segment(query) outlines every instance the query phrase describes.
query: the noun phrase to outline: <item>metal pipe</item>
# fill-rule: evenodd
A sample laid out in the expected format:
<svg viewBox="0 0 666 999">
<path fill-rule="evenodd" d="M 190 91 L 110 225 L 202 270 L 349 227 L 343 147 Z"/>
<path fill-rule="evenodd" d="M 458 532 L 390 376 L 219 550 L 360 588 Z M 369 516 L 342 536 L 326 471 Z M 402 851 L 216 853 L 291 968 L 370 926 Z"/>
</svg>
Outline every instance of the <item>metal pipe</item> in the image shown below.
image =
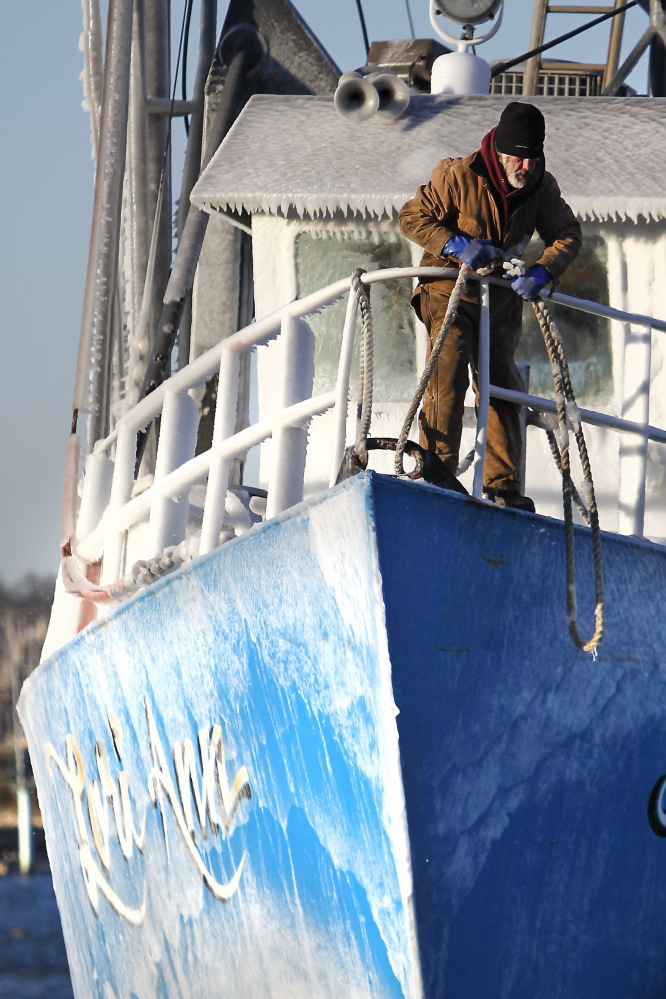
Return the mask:
<svg viewBox="0 0 666 999">
<path fill-rule="evenodd" d="M 195 271 L 208 221 L 208 214 L 190 205 L 168 285 L 164 295 L 163 304 L 150 362 L 147 367 L 140 395 L 145 396 L 154 390 L 164 377 L 177 334 L 180 320 L 187 297 L 191 290 Z M 251 56 L 249 49 L 241 48 L 233 57 L 229 69 L 221 103 L 202 159 L 202 169 L 208 163 L 236 116 L 238 102 Z"/>
<path fill-rule="evenodd" d="M 165 115 L 171 117 L 183 116 L 192 114 L 197 111 L 197 106 L 195 102 L 191 100 L 187 100 L 166 98 L 150 98 L 145 101 L 145 108 L 148 114 L 153 115 Z"/>
<path fill-rule="evenodd" d="M 176 222 L 176 232 L 179 239 L 183 231 L 188 215 L 191 191 L 201 172 L 205 113 L 205 93 L 207 80 L 215 52 L 217 4 L 215 0 L 202 0 L 200 12 L 198 62 L 193 91 L 192 110 L 189 125 Z M 180 321 L 178 359 L 180 364 L 189 362 L 192 318 L 191 295 L 188 294 L 187 303 L 183 310 Z"/>
<path fill-rule="evenodd" d="M 274 444 L 274 465 L 270 489 L 268 490 L 266 520 L 299 503 L 303 498 L 303 492 L 308 433 L 308 422 L 299 421 L 292 424 L 283 424 L 273 436 Z M 313 332 L 305 320 L 289 316 L 283 321 L 282 334 L 285 340 L 285 355 L 282 409 L 285 410 L 311 397 L 314 377 L 314 360 L 315 340 Z"/>
<path fill-rule="evenodd" d="M 189 206 L 190 193 L 200 173 L 202 152 L 204 121 L 204 97 L 206 82 L 215 51 L 215 43 L 217 4 L 216 0 L 202 0 L 200 11 L 199 42 L 198 62 L 191 103 L 193 107 L 191 114 L 180 193 L 177 221 L 177 232 L 179 236 L 182 231 Z"/>
<path fill-rule="evenodd" d="M 655 29 L 650 25 L 643 34 L 621 66 L 607 85 L 602 88 L 601 96 L 613 96 L 637 64 L 644 53 L 650 44 L 655 34 Z"/>
<path fill-rule="evenodd" d="M 132 1 L 109 0 L 106 52 L 102 104 L 102 115 L 97 163 L 86 286 L 73 403 L 74 413 L 89 409 L 88 448 L 103 435 L 104 414 L 99 411 L 96 400 L 105 395 L 106 359 L 111 337 L 113 302 L 116 281 L 120 230 L 120 209 L 125 160 L 132 25 Z"/>
<path fill-rule="evenodd" d="M 82 37 L 82 46 L 84 54 L 84 67 L 82 77 L 84 89 L 84 96 L 88 104 L 91 121 L 91 129 L 93 148 L 97 152 L 99 140 L 103 81 L 101 24 L 98 0 L 83 0 L 84 19 Z"/>
<path fill-rule="evenodd" d="M 641 536 L 644 529 L 648 436 L 650 372 L 651 368 L 651 328 L 640 330 L 638 336 L 628 329 L 625 341 L 625 353 L 623 371 L 623 395 L 622 418 L 629 419 L 643 429 L 638 440 L 620 442 L 620 475 L 618 501 L 618 525 L 621 532 Z"/>
<path fill-rule="evenodd" d="M 489 383 L 490 307 L 489 282 L 483 278 L 480 282 L 480 315 L 477 384 L 478 398 L 476 443 L 475 447 L 476 455 L 474 466 L 473 495 L 478 498 L 482 497 L 484 481 L 484 466 L 487 437 L 489 406 Z"/>
<path fill-rule="evenodd" d="M 232 437 L 236 428 L 237 416 L 240 364 L 240 354 L 223 348 L 220 366 L 216 407 L 211 448 L 215 449 L 224 441 Z M 219 457 L 215 461 L 211 461 L 202 525 L 199 553 L 204 554 L 212 550 L 217 546 L 225 512 L 225 502 L 228 489 L 231 464 L 232 459 Z"/>
<path fill-rule="evenodd" d="M 329 485 L 332 486 L 336 483 L 345 448 L 347 418 L 348 414 L 349 390 L 350 377 L 358 309 L 358 299 L 353 289 L 350 289 L 347 305 L 336 384 L 336 398 L 334 420 L 334 427 Z"/>
<path fill-rule="evenodd" d="M 612 22 L 607 61 L 602 83 L 602 89 L 607 85 L 616 73 L 618 68 L 622 42 L 625 18 L 624 10 L 620 15 L 615 18 Z M 623 6 L 623 0 L 615 0 L 615 8 L 617 9 Z"/>
<path fill-rule="evenodd" d="M 159 442 L 155 467 L 154 482 L 156 486 L 171 472 L 185 464 L 194 454 L 199 416 L 197 403 L 187 394 L 170 391 L 166 394 L 161 418 Z M 159 498 L 152 504 L 150 518 L 151 551 L 156 553 L 171 545 L 177 544 L 184 539 L 189 511 L 189 488 L 185 488 L 180 494 Z"/>
<path fill-rule="evenodd" d="M 147 160 L 146 169 L 148 194 L 147 219 L 154 220 L 158 207 L 156 252 L 153 283 L 150 298 L 150 329 L 154 330 L 161 311 L 163 294 L 168 282 L 172 258 L 172 193 L 170 139 L 171 121 L 166 115 L 147 115 Z M 144 92 L 146 100 L 170 100 L 170 0 L 141 0 L 144 65 Z"/>
</svg>

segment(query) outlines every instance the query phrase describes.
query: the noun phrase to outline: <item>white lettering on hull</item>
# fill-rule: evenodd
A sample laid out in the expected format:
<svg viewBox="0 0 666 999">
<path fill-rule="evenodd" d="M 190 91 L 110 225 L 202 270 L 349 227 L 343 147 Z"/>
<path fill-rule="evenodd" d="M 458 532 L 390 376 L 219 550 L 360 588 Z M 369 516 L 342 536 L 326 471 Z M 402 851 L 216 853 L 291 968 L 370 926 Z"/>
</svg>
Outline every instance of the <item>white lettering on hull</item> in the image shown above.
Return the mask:
<svg viewBox="0 0 666 999">
<path fill-rule="evenodd" d="M 222 882 L 212 874 L 196 841 L 197 831 L 205 839 L 231 836 L 235 816 L 242 799 L 252 797 L 246 766 L 241 766 L 229 788 L 221 725 L 198 731 L 198 759 L 191 739 L 175 742 L 172 749 L 173 771 L 169 765 L 152 709 L 146 699 L 145 706 L 148 742 L 152 767 L 147 776 L 147 789 L 153 805 L 160 808 L 165 849 L 169 852 L 166 836 L 168 814 L 172 814 L 194 867 L 213 896 L 220 901 L 228 901 L 237 890 L 245 862 L 245 853 L 228 881 Z M 118 895 L 111 883 L 112 843 L 114 837 L 126 862 L 133 860 L 135 850 L 143 853 L 147 818 L 145 812 L 139 824 L 135 819 L 136 806 L 131 801 L 127 773 L 120 768 L 114 777 L 105 744 L 98 740 L 94 749 L 97 778 L 87 780 L 79 747 L 73 734 L 69 732 L 63 759 L 49 742 L 44 749 L 48 768 L 56 767 L 70 792 L 73 808 L 80 863 L 88 897 L 94 912 L 98 914 L 101 894 L 117 914 L 133 925 L 140 925 L 146 914 L 146 892 L 144 884 L 141 901 L 133 906 Z M 109 725 L 117 763 L 122 765 L 122 729 L 117 717 L 109 715 Z"/>
</svg>

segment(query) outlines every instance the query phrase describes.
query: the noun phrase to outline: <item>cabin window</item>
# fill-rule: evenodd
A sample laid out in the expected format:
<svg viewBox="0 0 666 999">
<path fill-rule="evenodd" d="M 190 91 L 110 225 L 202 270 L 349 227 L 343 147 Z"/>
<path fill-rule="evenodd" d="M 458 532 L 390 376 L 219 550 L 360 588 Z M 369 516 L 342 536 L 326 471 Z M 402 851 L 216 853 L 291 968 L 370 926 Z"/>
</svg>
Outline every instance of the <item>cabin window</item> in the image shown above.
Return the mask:
<svg viewBox="0 0 666 999">
<path fill-rule="evenodd" d="M 594 408 L 611 400 L 613 395 L 613 382 L 610 323 L 607 319 L 572 310 L 552 303 L 547 303 L 555 319 L 563 341 L 573 387 L 577 400 L 583 405 Z M 580 254 L 563 276 L 556 290 L 565 294 L 607 305 L 608 300 L 607 251 L 605 241 L 598 235 L 584 233 L 583 244 Z M 523 328 L 515 359 L 530 365 L 530 393 L 548 398 L 555 398 L 552 376 L 542 336 L 531 305 L 525 302 L 523 313 Z M 540 254 L 544 244 L 535 237 L 524 255 L 526 262 L 533 263 Z"/>
<path fill-rule="evenodd" d="M 408 267 L 412 264 L 409 246 L 388 233 L 375 232 L 366 236 L 338 231 L 301 232 L 296 238 L 295 255 L 296 259 L 297 293 L 299 298 L 350 274 L 357 267 L 368 271 L 391 267 Z M 371 289 L 375 349 L 374 396 L 378 402 L 404 402 L 412 398 L 416 382 L 416 353 L 413 315 L 410 305 L 412 282 L 410 278 L 386 283 L 374 284 Z M 315 371 L 314 394 L 330 391 L 335 388 L 347 300 L 339 300 L 318 314 L 306 317 L 315 335 Z M 355 398 L 358 386 L 360 311 L 354 359 L 352 370 L 351 399 Z"/>
</svg>

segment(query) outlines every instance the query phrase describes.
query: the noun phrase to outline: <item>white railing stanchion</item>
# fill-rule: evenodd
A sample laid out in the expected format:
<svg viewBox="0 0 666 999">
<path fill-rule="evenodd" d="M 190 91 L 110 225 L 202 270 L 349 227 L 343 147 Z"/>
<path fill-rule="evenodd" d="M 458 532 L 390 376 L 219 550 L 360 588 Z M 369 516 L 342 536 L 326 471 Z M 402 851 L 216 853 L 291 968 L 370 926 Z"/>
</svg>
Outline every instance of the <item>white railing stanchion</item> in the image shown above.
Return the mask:
<svg viewBox="0 0 666 999">
<path fill-rule="evenodd" d="M 478 358 L 478 376 L 477 380 L 479 397 L 478 404 L 476 442 L 475 448 L 476 456 L 474 463 L 473 495 L 478 498 L 482 498 L 483 488 L 483 480 L 489 409 L 489 397 L 490 389 L 489 366 L 490 324 L 489 316 L 490 302 L 489 283 L 487 279 L 482 279 L 479 284 L 480 302 L 481 307 L 480 312 Z"/>
<path fill-rule="evenodd" d="M 240 351 L 230 349 L 224 343 L 221 353 L 217 398 L 211 450 L 211 460 L 204 509 L 199 554 L 204 554 L 213 550 L 218 544 L 225 513 L 225 504 L 233 458 L 215 455 L 215 447 L 234 435 L 237 420 L 240 367 Z"/>
<path fill-rule="evenodd" d="M 159 484 L 169 473 L 183 465 L 194 455 L 199 418 L 199 411 L 196 402 L 185 392 L 174 392 L 166 391 L 160 424 L 159 441 L 156 459 L 154 479 L 157 494 L 152 506 L 150 517 L 150 553 L 158 553 L 168 546 L 177 544 L 184 540 L 189 511 L 189 488 L 174 496 L 159 495 Z"/>
<path fill-rule="evenodd" d="M 106 453 L 94 450 L 86 457 L 79 510 L 76 525 L 76 537 L 87 537 L 96 527 L 110 501 L 114 468 L 114 464 Z"/>
<path fill-rule="evenodd" d="M 274 461 L 272 478 L 269 484 L 266 511 L 266 520 L 303 500 L 303 491 L 309 420 L 297 424 L 283 425 L 273 434 L 274 446 Z M 293 315 L 283 318 L 282 333 L 286 340 L 282 408 L 286 409 L 311 397 L 314 378 L 314 355 L 315 341 L 313 332 L 306 321 Z"/>
<path fill-rule="evenodd" d="M 130 498 L 133 486 L 137 447 L 137 434 L 131 427 L 125 427 L 119 433 L 117 438 L 111 494 L 107 514 L 113 514 L 122 508 Z M 123 558 L 125 543 L 125 531 L 117 531 L 112 528 L 104 538 L 101 584 L 113 583 L 123 574 Z"/>
<path fill-rule="evenodd" d="M 336 483 L 345 448 L 349 397 L 349 387 L 358 309 L 358 299 L 353 289 L 350 288 L 347 305 L 336 384 L 336 400 L 334 412 L 334 430 L 333 434 L 329 485 L 332 487 Z"/>
<path fill-rule="evenodd" d="M 651 360 L 651 338 L 652 330 L 649 326 L 639 330 L 626 327 L 622 418 L 631 420 L 639 425 L 642 432 L 631 439 L 621 438 L 619 453 L 620 466 L 618 508 L 618 529 L 620 533 L 642 538 L 644 531 L 648 440 L 649 436 L 649 399 Z"/>
</svg>

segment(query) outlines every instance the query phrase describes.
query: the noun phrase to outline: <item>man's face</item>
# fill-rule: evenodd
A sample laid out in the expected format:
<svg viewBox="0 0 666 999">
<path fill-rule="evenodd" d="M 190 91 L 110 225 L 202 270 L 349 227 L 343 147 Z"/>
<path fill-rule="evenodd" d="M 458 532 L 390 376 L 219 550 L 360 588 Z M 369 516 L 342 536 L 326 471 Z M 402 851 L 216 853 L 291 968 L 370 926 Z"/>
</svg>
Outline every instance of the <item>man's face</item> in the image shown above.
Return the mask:
<svg viewBox="0 0 666 999">
<path fill-rule="evenodd" d="M 522 158 L 517 156 L 502 153 L 498 153 L 498 157 L 503 168 L 508 181 L 511 186 L 515 188 L 520 188 L 524 187 L 527 181 L 535 169 L 539 159 Z"/>
</svg>

